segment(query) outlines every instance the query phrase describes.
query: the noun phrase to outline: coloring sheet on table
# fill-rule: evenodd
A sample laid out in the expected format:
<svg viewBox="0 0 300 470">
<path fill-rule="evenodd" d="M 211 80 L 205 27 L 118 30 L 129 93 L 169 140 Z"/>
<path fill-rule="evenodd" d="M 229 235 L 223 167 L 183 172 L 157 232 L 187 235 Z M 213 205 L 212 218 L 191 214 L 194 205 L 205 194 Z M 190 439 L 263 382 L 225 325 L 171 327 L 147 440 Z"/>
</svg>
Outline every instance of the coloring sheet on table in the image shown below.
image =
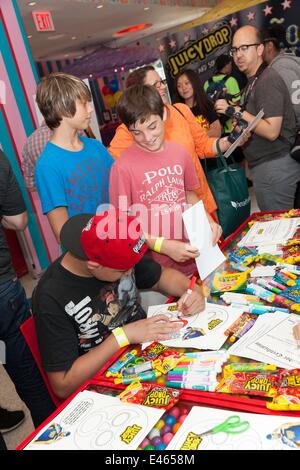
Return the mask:
<svg viewBox="0 0 300 470">
<path fill-rule="evenodd" d="M 247 233 L 238 243 L 238 247 L 245 246 L 256 246 L 273 244 L 283 244 L 290 238 L 292 238 L 297 229 L 300 224 L 300 218 L 289 218 L 287 219 L 279 219 L 270 221 L 260 222 L 255 222 Z"/>
<path fill-rule="evenodd" d="M 148 308 L 147 318 L 162 314 L 168 316 L 171 320 L 179 318 L 184 320 L 186 324 L 177 332 L 172 339 L 165 341 L 160 341 L 161 343 L 169 346 L 178 347 L 217 350 L 221 348 L 227 338 L 224 333 L 229 326 L 243 313 L 243 309 L 237 309 L 217 304 L 206 303 L 206 307 L 204 311 L 193 316 L 189 317 L 180 317 L 180 312 L 178 312 L 176 303 L 152 306 Z M 143 349 L 151 343 L 144 343 L 142 346 Z"/>
<path fill-rule="evenodd" d="M 249 332 L 248 332 L 229 349 L 230 354 L 232 354 L 256 360 L 262 362 L 275 364 L 279 367 L 291 369 L 300 367 L 300 350 L 297 346 L 292 330 L 295 325 L 300 322 L 299 315 L 288 314 L 281 312 L 272 312 L 260 316 L 255 323 Z"/>
<path fill-rule="evenodd" d="M 197 247 L 200 253 L 200 255 L 195 259 L 200 278 L 203 280 L 221 264 L 226 260 L 224 255 L 218 245 L 212 246 L 212 233 L 204 208 L 203 202 L 200 201 L 188 209 L 183 214 L 183 219 L 186 231 L 191 245 Z"/>
<path fill-rule="evenodd" d="M 290 450 L 300 446 L 300 417 L 278 416 L 270 416 L 266 415 L 225 410 L 194 406 L 181 426 L 167 447 L 166 451 L 173 450 Z M 242 422 L 249 422 L 249 428 L 238 434 L 228 434 L 221 432 L 201 437 L 197 436 L 219 425 L 231 416 L 238 416 Z"/>
<path fill-rule="evenodd" d="M 86 390 L 81 392 L 50 422 L 41 430 L 31 443 L 26 446 L 24 450 L 83 450 L 87 449 L 96 450 L 135 450 L 150 431 L 163 414 L 164 410 L 138 405 L 121 402 L 117 397 L 113 397 Z"/>
</svg>

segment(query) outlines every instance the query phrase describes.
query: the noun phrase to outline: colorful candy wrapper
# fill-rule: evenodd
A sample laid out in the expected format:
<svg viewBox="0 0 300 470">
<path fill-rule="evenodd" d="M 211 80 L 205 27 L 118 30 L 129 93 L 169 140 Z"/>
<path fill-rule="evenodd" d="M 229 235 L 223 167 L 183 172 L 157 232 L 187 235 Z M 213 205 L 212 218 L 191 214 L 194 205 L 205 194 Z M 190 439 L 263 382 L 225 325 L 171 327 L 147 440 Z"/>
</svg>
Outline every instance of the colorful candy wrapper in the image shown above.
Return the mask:
<svg viewBox="0 0 300 470">
<path fill-rule="evenodd" d="M 141 352 L 141 356 L 145 358 L 147 360 L 153 360 L 160 356 L 162 353 L 164 351 L 168 349 L 168 347 L 163 345 L 162 344 L 157 342 L 153 342 Z"/>
<path fill-rule="evenodd" d="M 179 390 L 175 390 L 165 386 L 155 384 L 143 383 L 139 381 L 135 381 L 130 384 L 119 396 L 119 397 L 122 402 L 138 404 L 158 408 L 162 408 L 167 410 L 171 408 L 176 404 L 179 399 L 181 393 Z"/>
<path fill-rule="evenodd" d="M 276 383 L 277 377 L 276 375 L 260 373 L 251 373 L 239 372 L 233 374 L 229 377 L 222 379 L 220 383 L 217 386 L 216 391 L 222 393 L 244 394 L 249 395 L 253 395 L 265 397 L 271 397 L 275 396 L 277 391 L 277 387 Z"/>
</svg>

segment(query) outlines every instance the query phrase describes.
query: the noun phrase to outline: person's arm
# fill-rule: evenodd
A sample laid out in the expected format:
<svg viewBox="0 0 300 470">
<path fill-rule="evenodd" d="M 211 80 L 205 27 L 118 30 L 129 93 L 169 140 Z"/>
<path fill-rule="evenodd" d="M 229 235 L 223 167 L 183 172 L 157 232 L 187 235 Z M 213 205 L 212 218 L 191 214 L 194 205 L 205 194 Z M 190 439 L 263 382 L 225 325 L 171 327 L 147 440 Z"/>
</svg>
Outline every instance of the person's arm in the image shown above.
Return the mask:
<svg viewBox="0 0 300 470">
<path fill-rule="evenodd" d="M 179 297 L 178 304 L 179 310 L 186 316 L 190 316 L 203 311 L 205 308 L 205 299 L 201 287 L 196 284 L 191 294 L 186 297 L 186 294 L 190 284 L 190 279 L 182 273 L 172 268 L 162 268 L 160 279 L 152 288 L 154 290 L 168 296 Z"/>
<path fill-rule="evenodd" d="M 216 119 L 215 121 L 210 124 L 210 127 L 208 131 L 207 132 L 208 136 L 211 137 L 219 138 L 221 135 L 222 129 L 221 124 L 219 120 L 220 119 Z"/>
<path fill-rule="evenodd" d="M 18 231 L 23 231 L 27 227 L 28 221 L 28 216 L 27 211 L 23 212 L 23 213 L 11 216 L 4 215 L 1 219 L 1 222 L 4 228 L 13 230 Z"/>
<path fill-rule="evenodd" d="M 85 381 L 92 378 L 99 369 L 105 365 L 120 348 L 113 334 L 108 337 L 98 346 L 94 348 L 87 353 L 77 358 L 73 363 L 71 367 L 67 370 L 55 372 L 47 372 L 50 384 L 53 390 L 57 396 L 64 399 L 70 395 Z M 169 321 L 165 315 L 159 315 L 154 317 L 137 321 L 123 326 L 124 331 L 130 344 L 137 344 L 152 341 L 161 341 L 169 339 L 171 335 L 180 329 L 181 325 Z"/>
<path fill-rule="evenodd" d="M 132 145 L 134 141 L 132 136 L 125 125 L 121 124 L 116 130 L 115 136 L 114 137 L 110 143 L 108 150 L 111 155 L 115 159 L 121 156 L 124 151 Z"/>
<path fill-rule="evenodd" d="M 279 137 L 282 125 L 283 118 L 281 115 L 276 117 L 270 117 L 263 119 L 262 118 L 253 131 L 256 134 L 270 141 L 274 141 Z M 226 100 L 217 100 L 215 106 L 216 111 L 221 114 L 225 114 L 226 110 L 229 105 Z M 246 111 L 242 111 L 242 118 L 250 124 L 254 120 L 255 116 Z M 234 106 L 235 112 L 241 112 L 241 106 Z"/>
<path fill-rule="evenodd" d="M 51 211 L 46 214 L 52 230 L 58 243 L 60 243 L 60 232 L 62 227 L 69 217 L 68 218 L 67 208 L 65 207 L 57 207 Z"/>
</svg>

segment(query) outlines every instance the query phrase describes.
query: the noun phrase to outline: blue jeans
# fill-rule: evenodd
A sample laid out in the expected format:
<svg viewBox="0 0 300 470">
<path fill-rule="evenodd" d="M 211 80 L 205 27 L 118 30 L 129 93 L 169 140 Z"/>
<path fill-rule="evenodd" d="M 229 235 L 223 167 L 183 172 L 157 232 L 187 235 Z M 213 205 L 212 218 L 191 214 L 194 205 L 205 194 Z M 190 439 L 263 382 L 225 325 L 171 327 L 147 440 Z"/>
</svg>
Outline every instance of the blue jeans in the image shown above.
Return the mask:
<svg viewBox="0 0 300 470">
<path fill-rule="evenodd" d="M 0 339 L 5 343 L 6 355 L 6 364 L 3 364 L 7 372 L 15 386 L 18 394 L 25 403 L 31 413 L 33 422 L 36 428 L 42 422 L 56 409 L 49 395 L 48 391 L 32 355 L 19 328 L 22 323 L 31 315 L 29 305 L 23 287 L 17 279 L 0 284 Z"/>
</svg>

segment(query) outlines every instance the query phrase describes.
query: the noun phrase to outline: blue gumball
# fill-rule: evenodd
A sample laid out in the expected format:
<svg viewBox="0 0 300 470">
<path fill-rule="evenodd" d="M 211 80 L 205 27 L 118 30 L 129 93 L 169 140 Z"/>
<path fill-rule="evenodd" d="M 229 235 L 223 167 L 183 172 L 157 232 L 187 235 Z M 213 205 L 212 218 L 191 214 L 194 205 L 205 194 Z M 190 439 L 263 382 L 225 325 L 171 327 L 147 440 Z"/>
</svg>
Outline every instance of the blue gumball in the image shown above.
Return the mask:
<svg viewBox="0 0 300 470">
<path fill-rule="evenodd" d="M 119 84 L 117 79 L 112 79 L 109 83 L 109 88 L 112 93 L 113 93 L 117 92 L 119 88 Z"/>
</svg>

